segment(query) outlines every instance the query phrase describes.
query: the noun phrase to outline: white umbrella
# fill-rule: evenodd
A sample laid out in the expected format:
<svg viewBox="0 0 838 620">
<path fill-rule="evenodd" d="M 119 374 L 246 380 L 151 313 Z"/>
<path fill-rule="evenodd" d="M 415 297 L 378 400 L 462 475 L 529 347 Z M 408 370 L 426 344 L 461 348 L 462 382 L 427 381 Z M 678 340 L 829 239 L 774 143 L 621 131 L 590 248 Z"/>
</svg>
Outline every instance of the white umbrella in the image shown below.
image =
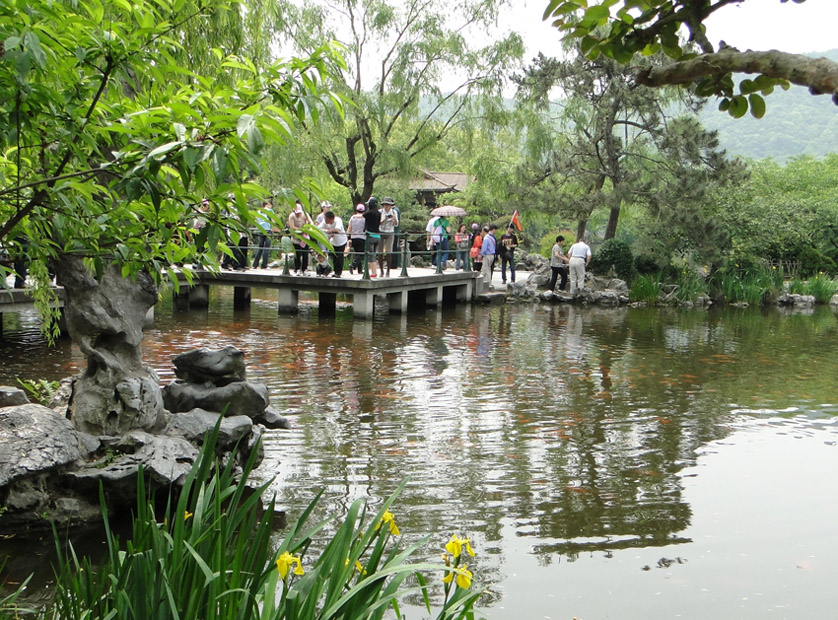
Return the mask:
<svg viewBox="0 0 838 620">
<path fill-rule="evenodd" d="M 431 211 L 431 215 L 436 216 L 449 217 L 453 217 L 464 216 L 467 214 L 466 210 L 459 207 L 449 205 L 445 205 L 436 208 Z"/>
</svg>

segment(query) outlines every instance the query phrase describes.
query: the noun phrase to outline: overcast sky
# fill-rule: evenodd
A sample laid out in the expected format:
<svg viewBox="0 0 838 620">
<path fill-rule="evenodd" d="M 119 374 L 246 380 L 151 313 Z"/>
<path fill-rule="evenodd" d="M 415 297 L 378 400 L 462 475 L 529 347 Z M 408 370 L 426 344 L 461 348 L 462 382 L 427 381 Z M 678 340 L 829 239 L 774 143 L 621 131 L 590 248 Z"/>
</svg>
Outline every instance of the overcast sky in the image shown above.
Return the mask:
<svg viewBox="0 0 838 620">
<path fill-rule="evenodd" d="M 788 52 L 801 53 L 830 50 L 838 47 L 838 0 L 807 0 L 802 5 L 791 2 L 783 3 L 778 0 L 747 0 L 740 5 L 734 5 L 722 8 L 707 22 L 708 38 L 715 47 L 721 40 L 742 50 L 749 49 L 760 50 L 777 49 Z M 510 13 L 509 28 L 523 34 L 530 58 L 539 50 L 548 55 L 556 55 L 559 47 L 555 30 L 541 19 L 547 0 L 521 0 Z"/>
</svg>

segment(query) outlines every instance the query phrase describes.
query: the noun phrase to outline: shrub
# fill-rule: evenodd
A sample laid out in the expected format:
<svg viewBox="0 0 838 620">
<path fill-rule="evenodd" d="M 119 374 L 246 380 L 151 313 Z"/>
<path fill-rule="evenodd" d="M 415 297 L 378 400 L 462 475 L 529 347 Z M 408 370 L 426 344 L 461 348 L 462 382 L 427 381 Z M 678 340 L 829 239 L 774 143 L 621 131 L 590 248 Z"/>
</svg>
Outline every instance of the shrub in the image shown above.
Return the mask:
<svg viewBox="0 0 838 620">
<path fill-rule="evenodd" d="M 675 297 L 680 301 L 695 301 L 699 296 L 707 293 L 708 289 L 706 279 L 694 269 L 688 268 L 681 271 L 676 281 L 677 288 L 675 292 Z"/>
<path fill-rule="evenodd" d="M 591 271 L 600 275 L 606 275 L 613 266 L 616 276 L 630 282 L 633 275 L 634 262 L 632 253 L 628 244 L 618 239 L 610 239 L 605 242 L 593 256 L 590 265 Z"/>
<path fill-rule="evenodd" d="M 835 273 L 836 269 L 835 263 L 827 256 L 812 246 L 806 246 L 799 252 L 797 257 L 800 263 L 800 275 L 805 278 L 824 272 L 829 273 Z"/>
<path fill-rule="evenodd" d="M 728 303 L 736 303 L 745 302 L 751 305 L 759 305 L 771 296 L 776 294 L 778 287 L 774 273 L 770 270 L 763 267 L 750 267 L 744 268 L 737 265 L 716 272 L 710 281 L 714 297 Z"/>
<path fill-rule="evenodd" d="M 660 276 L 642 275 L 635 278 L 632 283 L 629 295 L 631 302 L 641 301 L 653 304 L 659 300 L 662 287 Z"/>
<path fill-rule="evenodd" d="M 555 229 L 542 236 L 539 241 L 537 250 L 540 255 L 547 258 L 551 257 L 552 248 L 555 243 L 555 238 L 560 235 L 565 237 L 563 247 L 566 253 L 569 248 L 575 241 L 575 233 L 567 229 Z"/>
<path fill-rule="evenodd" d="M 647 254 L 638 254 L 634 259 L 634 270 L 639 275 L 650 275 L 659 273 L 660 270 L 660 266 L 654 258 Z"/>
</svg>

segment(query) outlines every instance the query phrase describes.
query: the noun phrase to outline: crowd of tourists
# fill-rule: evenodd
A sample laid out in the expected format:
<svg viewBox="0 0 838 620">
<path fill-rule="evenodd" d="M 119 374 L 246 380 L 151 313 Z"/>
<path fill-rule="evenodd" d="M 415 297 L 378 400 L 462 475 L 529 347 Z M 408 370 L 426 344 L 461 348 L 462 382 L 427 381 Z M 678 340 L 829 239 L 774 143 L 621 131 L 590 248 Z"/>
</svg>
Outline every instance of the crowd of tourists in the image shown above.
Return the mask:
<svg viewBox="0 0 838 620">
<path fill-rule="evenodd" d="M 249 246 L 248 234 L 241 233 L 237 243 L 232 243 L 232 255 L 225 255 L 222 264 L 224 269 L 243 270 L 248 268 L 247 247 L 256 247 L 252 268 L 268 268 L 272 238 L 282 232 L 279 251 L 289 257 L 293 254 L 293 275 L 306 275 L 312 266 L 316 276 L 340 278 L 346 265 L 350 274 L 362 272 L 366 255 L 370 278 L 389 277 L 399 258 L 400 245 L 407 242 L 400 235 L 400 212 L 391 196 L 379 201 L 372 196 L 366 203 L 358 203 L 345 224 L 329 201 L 321 202 L 319 214 L 312 220 L 300 201 L 296 201 L 281 232 L 270 199 L 264 202 L 257 218 L 257 228 L 251 232 L 255 246 Z M 516 281 L 515 251 L 518 245 L 516 213 L 506 230 L 500 235 L 496 224 L 462 223 L 455 228 L 447 216 L 431 216 L 426 225 L 425 247 L 431 258 L 432 265 L 442 271 L 447 270 L 449 258 L 453 255 L 455 270 L 473 270 L 480 273 L 486 285 L 491 289 L 495 269 L 499 268 L 503 284 Z M 564 236 L 558 235 L 550 255 L 551 278 L 549 290 L 566 291 L 569 285 L 571 295 L 584 289 L 585 270 L 591 258 L 591 249 L 582 238 L 564 252 Z M 319 228 L 332 246 L 329 250 L 310 237 L 304 228 L 307 224 Z M 206 222 L 199 215 L 194 226 L 199 232 Z M 209 205 L 205 200 L 202 211 Z"/>
</svg>

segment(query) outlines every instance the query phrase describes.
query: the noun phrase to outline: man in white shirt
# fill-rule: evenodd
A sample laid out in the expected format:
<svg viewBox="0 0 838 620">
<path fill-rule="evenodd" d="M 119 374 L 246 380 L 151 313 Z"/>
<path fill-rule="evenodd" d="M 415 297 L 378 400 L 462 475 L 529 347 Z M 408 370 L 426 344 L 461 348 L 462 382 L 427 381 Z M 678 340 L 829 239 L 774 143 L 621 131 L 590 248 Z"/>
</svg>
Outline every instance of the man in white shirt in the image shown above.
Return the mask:
<svg viewBox="0 0 838 620">
<path fill-rule="evenodd" d="M 585 289 L 585 270 L 590 261 L 592 254 L 590 247 L 585 242 L 584 234 L 577 242 L 572 245 L 568 251 L 569 260 L 570 282 L 570 294 L 575 295 L 579 292 Z"/>
</svg>

